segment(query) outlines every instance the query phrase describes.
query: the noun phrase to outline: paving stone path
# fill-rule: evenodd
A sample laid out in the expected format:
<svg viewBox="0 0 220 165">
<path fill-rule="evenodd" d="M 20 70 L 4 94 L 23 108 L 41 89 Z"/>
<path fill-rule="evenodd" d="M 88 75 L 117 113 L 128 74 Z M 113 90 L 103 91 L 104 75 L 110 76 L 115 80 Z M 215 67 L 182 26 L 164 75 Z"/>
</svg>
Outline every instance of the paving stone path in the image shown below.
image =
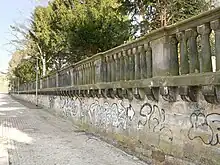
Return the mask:
<svg viewBox="0 0 220 165">
<path fill-rule="evenodd" d="M 33 105 L 25 103 L 25 107 L 22 103 L 12 99 L 9 95 L 4 94 L 0 94 L 0 165 L 9 165 L 7 164 L 16 165 L 146 165 L 146 163 L 140 161 L 136 158 L 106 143 L 95 137 L 87 137 L 92 136 L 79 131 L 73 126 L 71 122 L 65 120 L 54 116 L 45 110 L 43 109 L 37 108 Z"/>
</svg>

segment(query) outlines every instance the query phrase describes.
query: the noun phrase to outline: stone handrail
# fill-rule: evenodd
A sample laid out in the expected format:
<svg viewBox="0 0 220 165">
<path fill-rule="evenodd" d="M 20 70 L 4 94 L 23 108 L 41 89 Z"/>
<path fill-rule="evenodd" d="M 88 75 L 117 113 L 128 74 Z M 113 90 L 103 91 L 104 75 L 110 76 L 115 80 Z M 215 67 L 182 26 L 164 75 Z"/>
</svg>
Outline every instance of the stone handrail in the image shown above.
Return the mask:
<svg viewBox="0 0 220 165">
<path fill-rule="evenodd" d="M 177 90 L 184 101 L 196 101 L 197 92 L 199 88 L 208 102 L 214 103 L 219 102 L 218 93 L 220 82 L 218 81 L 220 77 L 219 73 L 220 67 L 220 49 L 218 45 L 220 45 L 220 8 L 216 8 L 173 25 L 161 28 L 150 33 L 138 39 L 109 50 L 105 52 L 97 54 L 65 68 L 54 74 L 42 79 L 39 92 L 66 92 L 78 96 L 116 97 L 122 97 L 131 99 L 134 97 L 138 99 L 143 99 L 146 95 L 149 99 L 158 100 L 160 94 L 169 101 L 175 101 Z M 210 33 L 214 31 L 215 39 L 216 72 L 213 72 L 210 38 Z M 24 84 L 19 90 L 21 92 L 34 92 L 34 84 L 27 88 Z M 201 45 L 201 51 L 200 49 L 198 45 Z"/>
</svg>

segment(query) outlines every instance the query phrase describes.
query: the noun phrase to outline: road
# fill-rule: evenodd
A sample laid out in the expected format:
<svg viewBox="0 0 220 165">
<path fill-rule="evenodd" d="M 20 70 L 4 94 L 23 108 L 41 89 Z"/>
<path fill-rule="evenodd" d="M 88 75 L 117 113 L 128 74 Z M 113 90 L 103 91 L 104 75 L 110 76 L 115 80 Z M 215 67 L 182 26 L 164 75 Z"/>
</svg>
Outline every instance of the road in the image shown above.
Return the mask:
<svg viewBox="0 0 220 165">
<path fill-rule="evenodd" d="M 26 103 L 14 100 L 9 96 L 5 94 L 0 94 L 0 165 L 5 165 L 9 164 L 12 165 L 118 165 L 146 165 L 146 163 L 140 161 L 136 158 L 112 146 L 89 134 L 80 131 L 70 122 L 52 115 L 44 109 L 37 108 L 33 105 Z"/>
</svg>

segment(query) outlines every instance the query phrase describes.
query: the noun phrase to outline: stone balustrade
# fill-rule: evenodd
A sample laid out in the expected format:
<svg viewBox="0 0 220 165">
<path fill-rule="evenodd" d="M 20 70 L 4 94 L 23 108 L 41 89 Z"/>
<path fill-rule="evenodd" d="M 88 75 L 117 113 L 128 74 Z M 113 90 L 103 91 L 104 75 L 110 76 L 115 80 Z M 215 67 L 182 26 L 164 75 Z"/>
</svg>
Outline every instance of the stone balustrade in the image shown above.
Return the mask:
<svg viewBox="0 0 220 165">
<path fill-rule="evenodd" d="M 220 7 L 204 13 L 171 26 L 165 27 L 152 32 L 139 39 L 95 55 L 42 78 L 38 83 L 38 95 L 35 94 L 36 82 L 24 83 L 14 90 L 13 96 L 42 106 L 52 113 L 71 121 L 81 129 L 87 132 L 91 132 L 112 144 L 144 160 L 149 164 L 156 165 L 184 165 L 188 164 L 193 165 L 219 165 L 220 159 L 219 154 L 220 136 L 219 131 L 220 115 L 219 110 L 220 94 L 219 90 L 220 82 Z"/>
<path fill-rule="evenodd" d="M 196 101 L 198 89 L 200 88 L 206 100 L 210 103 L 216 103 L 220 102 L 218 95 L 220 82 L 219 83 L 220 73 L 220 50 L 219 46 L 220 38 L 220 7 L 170 26 L 164 27 L 148 34 L 141 38 L 128 43 L 98 54 L 67 67 L 51 75 L 49 75 L 41 79 L 39 87 L 39 93 L 54 90 L 55 93 L 64 92 L 69 93 L 73 95 L 105 97 L 119 97 L 132 99 L 134 97 L 138 99 L 146 98 L 157 101 L 160 95 L 168 101 L 174 102 L 179 94 L 184 101 Z M 19 93 L 34 93 L 35 87 L 32 82 L 32 85 L 24 84 L 20 86 Z M 212 56 L 211 50 L 213 46 L 215 50 L 215 58 L 216 72 L 213 72 L 212 60 Z M 210 33 L 214 33 L 214 38 L 210 38 Z M 214 45 L 209 42 L 213 40 Z"/>
</svg>

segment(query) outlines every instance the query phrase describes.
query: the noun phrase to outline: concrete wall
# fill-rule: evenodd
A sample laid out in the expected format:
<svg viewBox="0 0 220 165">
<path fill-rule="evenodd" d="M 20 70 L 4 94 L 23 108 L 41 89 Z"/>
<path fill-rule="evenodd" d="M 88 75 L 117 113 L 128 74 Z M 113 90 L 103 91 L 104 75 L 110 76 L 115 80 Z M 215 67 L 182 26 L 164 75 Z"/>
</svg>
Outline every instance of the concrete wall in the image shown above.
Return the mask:
<svg viewBox="0 0 220 165">
<path fill-rule="evenodd" d="M 220 127 L 220 116 L 219 109 L 220 105 L 210 104 L 204 101 L 202 94 L 200 94 L 199 102 L 185 102 L 178 98 L 176 102 L 169 102 L 160 97 L 159 102 L 153 102 L 146 99 L 141 101 L 134 99 L 131 101 L 125 99 L 93 98 L 80 98 L 63 96 L 45 95 L 39 95 L 39 104 L 49 109 L 49 111 L 65 118 L 80 126 L 81 128 L 99 135 L 109 142 L 145 160 L 150 163 L 157 165 L 163 164 L 164 165 L 199 165 L 216 165 L 220 164 L 220 159 L 219 155 L 220 147 L 219 135 Z M 16 95 L 18 98 L 30 101 L 35 103 L 35 95 L 21 95 Z"/>
</svg>

